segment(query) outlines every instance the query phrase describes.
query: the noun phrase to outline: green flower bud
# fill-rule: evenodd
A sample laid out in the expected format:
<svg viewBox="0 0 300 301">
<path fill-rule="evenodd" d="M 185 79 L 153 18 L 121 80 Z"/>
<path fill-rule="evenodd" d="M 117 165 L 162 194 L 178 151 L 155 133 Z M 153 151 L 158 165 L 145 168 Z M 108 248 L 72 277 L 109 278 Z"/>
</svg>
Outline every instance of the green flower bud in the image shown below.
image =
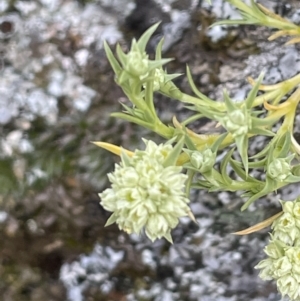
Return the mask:
<svg viewBox="0 0 300 301">
<path fill-rule="evenodd" d="M 201 152 L 199 151 L 195 151 L 191 153 L 190 158 L 191 164 L 195 167 L 202 173 L 204 173 L 210 171 L 213 167 L 215 163 L 216 157 L 216 153 L 214 153 L 210 150 L 212 149 L 205 149 L 205 150 Z"/>
<path fill-rule="evenodd" d="M 248 117 L 246 113 L 245 113 L 241 110 L 235 110 L 231 112 L 226 116 L 221 121 L 226 129 L 231 133 L 234 138 L 240 136 L 246 135 L 251 128 L 252 122 L 251 123 L 251 118 Z"/>
<path fill-rule="evenodd" d="M 138 51 L 133 50 L 128 53 L 127 58 L 127 62 L 125 68 L 125 70 L 129 73 L 134 76 L 141 77 L 145 77 L 145 76 L 148 72 L 149 64 L 148 57 L 146 54 L 142 54 Z"/>
<path fill-rule="evenodd" d="M 283 182 L 287 177 L 291 175 L 291 168 L 290 164 L 284 159 L 282 158 L 276 158 L 278 159 L 274 159 L 270 164 L 267 169 L 267 173 L 272 179 L 277 180 L 280 182 Z"/>
<path fill-rule="evenodd" d="M 165 144 L 157 145 L 151 141 L 144 140 L 146 147 L 145 151 L 136 150 L 132 157 L 123 158 L 124 154 L 121 155 L 122 161 L 119 165 L 117 164 L 114 173 L 109 174 L 109 179 L 113 186 L 99 194 L 101 200 L 101 204 L 106 210 L 114 212 L 107 222 L 107 226 L 115 222 L 118 224 L 119 228 L 129 233 L 135 233 L 139 234 L 144 228 L 147 236 L 153 241 L 158 238 L 164 237 L 172 242 L 170 231 L 178 224 L 178 219 L 183 216 L 187 216 L 190 210 L 188 206 L 189 200 L 185 195 L 184 191 L 185 183 L 187 176 L 181 173 L 181 167 L 177 166 L 164 166 L 163 164 L 173 148 L 171 144 Z"/>
</svg>

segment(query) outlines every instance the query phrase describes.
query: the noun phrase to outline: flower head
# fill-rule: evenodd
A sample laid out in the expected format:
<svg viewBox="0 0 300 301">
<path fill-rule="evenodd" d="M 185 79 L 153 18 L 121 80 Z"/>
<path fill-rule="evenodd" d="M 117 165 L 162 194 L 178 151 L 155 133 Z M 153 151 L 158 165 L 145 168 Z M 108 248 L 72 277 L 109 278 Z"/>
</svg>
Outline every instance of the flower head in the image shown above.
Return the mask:
<svg viewBox="0 0 300 301">
<path fill-rule="evenodd" d="M 300 301 L 300 244 L 299 239 L 300 231 L 299 224 L 300 220 L 299 213 L 299 208 L 300 200 L 299 198 L 294 201 L 281 201 L 283 212 L 283 214 L 273 222 L 272 227 L 273 230 L 272 237 L 269 244 L 265 248 L 265 252 L 268 256 L 268 258 L 261 261 L 255 268 L 261 269 L 259 276 L 265 280 L 276 280 L 277 286 L 279 291 L 283 296 L 287 295 L 291 300 Z"/>
<path fill-rule="evenodd" d="M 187 204 L 189 200 L 186 196 L 183 190 L 187 176 L 181 173 L 181 167 L 177 166 L 165 166 L 165 163 L 173 148 L 171 144 L 162 144 L 158 145 L 151 141 L 144 140 L 146 147 L 145 151 L 136 150 L 131 157 L 127 156 L 124 151 L 121 155 L 121 163 L 116 165 L 114 172 L 108 175 L 110 181 L 113 185 L 100 194 L 101 204 L 106 210 L 113 212 L 106 225 L 116 222 L 119 228 L 129 233 L 140 233 L 144 227 L 146 235 L 153 241 L 158 238 L 164 237 L 172 242 L 170 231 L 178 224 L 178 218 L 188 215 L 190 210 Z"/>
</svg>

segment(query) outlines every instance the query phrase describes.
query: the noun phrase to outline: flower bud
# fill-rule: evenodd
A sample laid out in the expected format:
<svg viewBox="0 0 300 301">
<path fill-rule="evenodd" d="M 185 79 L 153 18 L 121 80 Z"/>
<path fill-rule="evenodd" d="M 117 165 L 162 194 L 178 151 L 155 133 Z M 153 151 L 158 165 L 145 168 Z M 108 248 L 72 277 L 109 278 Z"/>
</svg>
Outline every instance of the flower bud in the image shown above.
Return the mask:
<svg viewBox="0 0 300 301">
<path fill-rule="evenodd" d="M 282 182 L 290 175 L 291 175 L 291 167 L 290 165 L 285 159 L 281 158 L 276 158 L 278 159 L 274 159 L 270 164 L 267 169 L 267 174 L 273 179 Z"/>
<path fill-rule="evenodd" d="M 214 164 L 215 164 L 216 154 L 211 151 L 211 149 L 205 149 L 205 150 L 201 152 L 199 151 L 194 151 L 190 156 L 190 160 L 192 165 L 198 169 L 201 173 L 204 173 L 211 170 L 212 169 Z"/>
<path fill-rule="evenodd" d="M 127 63 L 125 67 L 125 69 L 126 71 L 134 76 L 140 77 L 144 77 L 148 72 L 149 63 L 147 55 L 142 55 L 139 51 L 135 51 L 133 50 L 129 52 L 127 56 Z"/>
<path fill-rule="evenodd" d="M 231 112 L 227 115 L 227 116 L 223 118 L 222 122 L 224 126 L 232 135 L 234 137 L 245 135 L 246 135 L 251 127 L 251 119 L 241 110 L 235 110 Z"/>
</svg>

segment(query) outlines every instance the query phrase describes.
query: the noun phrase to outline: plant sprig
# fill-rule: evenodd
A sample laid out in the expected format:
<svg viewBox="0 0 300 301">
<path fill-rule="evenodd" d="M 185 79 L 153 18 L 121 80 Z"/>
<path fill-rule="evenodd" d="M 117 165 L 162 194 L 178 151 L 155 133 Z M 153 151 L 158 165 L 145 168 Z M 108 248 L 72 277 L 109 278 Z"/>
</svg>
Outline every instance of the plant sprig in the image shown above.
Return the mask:
<svg viewBox="0 0 300 301">
<path fill-rule="evenodd" d="M 298 160 L 300 153 L 300 146 L 293 135 L 295 117 L 300 98 L 300 74 L 273 85 L 263 85 L 263 74 L 256 80 L 248 78 L 252 88 L 245 99 L 237 102 L 231 99 L 229 92 L 224 91 L 222 101 L 209 98 L 196 88 L 189 66 L 186 70 L 188 81 L 194 95 L 189 95 L 180 90 L 173 81 L 179 74 L 168 74 L 163 66 L 172 60 L 162 58 L 163 38 L 157 45 L 155 57 L 152 61 L 144 49 L 159 24 L 155 24 L 146 31 L 137 42 L 134 38 L 131 47 L 126 55 L 118 44 L 115 57 L 108 45 L 104 44 L 107 57 L 115 73 L 116 82 L 122 89 L 129 100 L 129 104 L 122 104 L 123 112 L 112 113 L 112 116 L 135 123 L 151 130 L 167 140 L 159 146 L 152 141 L 144 140 L 147 149 L 133 151 L 125 150 L 118 146 L 102 142 L 93 143 L 120 156 L 121 162 L 109 177 L 113 186 L 100 194 L 101 204 L 109 211 L 113 213 L 107 224 L 115 222 L 128 233 L 141 233 L 144 229 L 147 236 L 152 240 L 163 237 L 172 242 L 171 231 L 177 224 L 180 216 L 188 216 L 197 222 L 188 206 L 191 188 L 213 191 L 241 192 L 246 201 L 240 210 L 246 210 L 253 202 L 290 184 L 300 182 L 300 164 Z M 266 248 L 266 255 L 271 256 L 256 267 L 262 269 L 261 277 L 265 279 L 275 279 L 281 293 L 296 301 L 300 299 L 300 284 L 293 278 L 295 274 L 300 275 L 300 197 L 294 203 L 282 201 L 283 211 L 256 225 L 234 234 L 241 235 L 252 233 L 272 224 L 274 230 L 271 243 Z M 268 10 L 251 0 L 250 6 L 240 0 L 226 0 L 241 12 L 242 19 L 219 21 L 212 26 L 221 25 L 251 24 L 270 27 L 278 30 L 268 38 L 272 40 L 282 36 L 292 36 L 287 44 L 300 43 L 300 27 Z M 192 114 L 184 120 L 178 120 L 175 115 L 172 120 L 172 125 L 163 123 L 157 114 L 154 102 L 156 92 L 181 101 Z M 203 118 L 207 118 L 215 122 L 216 126 L 222 126 L 224 132 L 209 134 L 193 131 L 187 126 Z M 249 156 L 249 147 L 258 135 L 268 138 L 263 148 L 254 155 Z M 295 265 L 298 270 L 279 268 L 278 264 L 283 260 L 291 266 Z M 226 154 L 221 163 L 217 162 L 217 156 L 226 150 Z M 264 176 L 259 180 L 255 178 L 256 171 Z M 284 277 L 277 273 L 288 272 Z M 285 288 L 290 283 L 290 290 Z"/>
</svg>

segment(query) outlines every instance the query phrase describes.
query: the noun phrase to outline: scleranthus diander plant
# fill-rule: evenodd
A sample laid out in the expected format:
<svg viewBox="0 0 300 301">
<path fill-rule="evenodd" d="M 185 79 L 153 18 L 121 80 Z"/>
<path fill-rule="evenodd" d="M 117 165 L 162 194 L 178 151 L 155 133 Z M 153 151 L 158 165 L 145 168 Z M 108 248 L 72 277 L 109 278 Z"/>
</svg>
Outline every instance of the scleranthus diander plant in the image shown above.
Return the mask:
<svg viewBox="0 0 300 301">
<path fill-rule="evenodd" d="M 163 236 L 172 243 L 171 230 L 178 225 L 180 217 L 187 216 L 196 221 L 188 205 L 190 189 L 204 189 L 210 191 L 224 191 L 237 192 L 242 191 L 245 202 L 240 210 L 246 210 L 253 202 L 290 184 L 300 182 L 300 165 L 298 159 L 300 152 L 300 147 L 293 135 L 294 121 L 300 97 L 300 74 L 271 86 L 262 84 L 263 74 L 256 80 L 249 78 L 252 88 L 244 101 L 234 102 L 225 90 L 222 102 L 209 98 L 199 91 L 193 81 L 189 67 L 187 67 L 187 77 L 194 96 L 186 94 L 177 87 L 172 81 L 181 74 L 170 74 L 162 67 L 171 60 L 161 58 L 163 39 L 157 44 L 155 58 L 151 60 L 145 50 L 148 42 L 158 25 L 158 23 L 147 30 L 137 42 L 134 38 L 131 47 L 127 55 L 117 44 L 115 57 L 108 45 L 104 44 L 107 57 L 115 73 L 115 81 L 122 89 L 132 105 L 122 104 L 124 111 L 111 115 L 140 125 L 154 132 L 165 139 L 165 143 L 160 144 L 144 139 L 145 149 L 132 151 L 104 142 L 93 143 L 120 156 L 121 160 L 115 167 L 115 171 L 108 175 L 112 187 L 99 194 L 102 206 L 112 213 L 106 225 L 114 223 L 128 233 L 144 233 L 153 241 Z M 271 225 L 272 231 L 270 241 L 264 250 L 268 257 L 255 266 L 260 270 L 260 278 L 267 280 L 275 280 L 279 291 L 283 296 L 287 295 L 291 300 L 300 301 L 300 197 L 293 201 L 281 201 L 282 211 L 266 220 L 247 229 L 234 233 L 240 235 L 249 234 Z M 226 0 L 241 12 L 242 19 L 222 21 L 215 23 L 221 25 L 252 24 L 270 27 L 276 30 L 269 38 L 270 41 L 283 36 L 292 37 L 286 44 L 300 43 L 300 27 L 277 15 L 251 0 L 249 5 L 240 0 Z M 158 116 L 153 100 L 156 92 L 182 102 L 193 114 L 185 120 L 180 121 L 174 116 L 172 121 L 173 125 L 163 123 Z M 208 135 L 192 131 L 188 125 L 202 118 L 208 118 L 224 128 L 224 133 Z M 270 141 L 254 156 L 248 157 L 248 145 L 255 136 L 268 136 Z M 226 148 L 229 149 L 220 165 L 216 163 L 216 156 Z M 261 180 L 254 178 L 254 170 L 264 174 Z M 230 169 L 235 172 L 235 177 L 228 174 Z M 239 156 L 232 156 L 236 150 Z M 273 125 L 278 125 L 275 133 Z"/>
</svg>

